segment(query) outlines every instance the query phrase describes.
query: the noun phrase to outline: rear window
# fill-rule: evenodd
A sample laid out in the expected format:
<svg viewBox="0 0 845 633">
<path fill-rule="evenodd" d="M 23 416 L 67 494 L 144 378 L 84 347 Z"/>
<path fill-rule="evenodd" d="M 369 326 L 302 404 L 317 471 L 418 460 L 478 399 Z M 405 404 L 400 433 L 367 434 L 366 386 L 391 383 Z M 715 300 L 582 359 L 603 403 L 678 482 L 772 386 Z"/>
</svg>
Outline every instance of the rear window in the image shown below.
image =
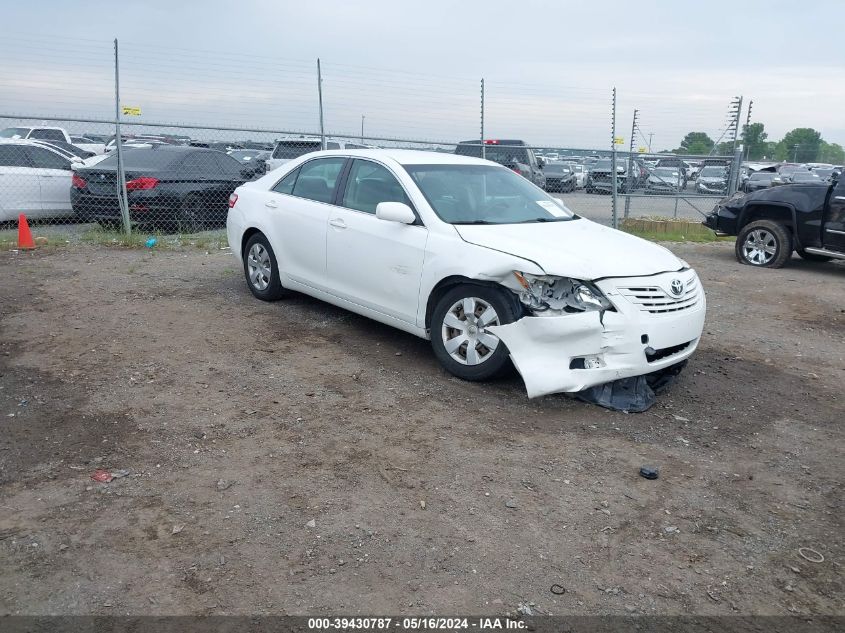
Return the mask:
<svg viewBox="0 0 845 633">
<path fill-rule="evenodd" d="M 134 148 L 126 147 L 123 152 L 125 170 L 141 171 L 148 170 L 159 170 L 169 168 L 177 161 L 184 157 L 183 153 L 162 152 L 154 148 Z M 97 164 L 97 168 L 117 168 L 117 153 L 115 152 Z"/>
<path fill-rule="evenodd" d="M 294 159 L 311 152 L 318 151 L 322 148 L 320 141 L 294 141 L 278 141 L 272 156 L 275 159 Z"/>
<path fill-rule="evenodd" d="M 30 138 L 54 141 L 65 141 L 65 136 L 60 130 L 54 129 L 46 129 L 48 128 L 41 129 L 35 128 L 30 135 Z"/>
</svg>

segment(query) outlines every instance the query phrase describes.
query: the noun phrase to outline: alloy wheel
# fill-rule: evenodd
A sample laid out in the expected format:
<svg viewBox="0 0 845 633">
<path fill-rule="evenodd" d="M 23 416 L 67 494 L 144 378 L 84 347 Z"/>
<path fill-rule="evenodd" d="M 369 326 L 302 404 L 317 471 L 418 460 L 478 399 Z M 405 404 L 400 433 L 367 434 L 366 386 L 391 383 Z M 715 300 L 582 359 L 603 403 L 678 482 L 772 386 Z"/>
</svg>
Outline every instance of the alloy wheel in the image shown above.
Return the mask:
<svg viewBox="0 0 845 633">
<path fill-rule="evenodd" d="M 269 254 L 266 248 L 261 243 L 255 243 L 250 249 L 247 258 L 247 263 L 250 282 L 258 291 L 264 291 L 269 286 L 272 273 L 272 266 Z"/>
<path fill-rule="evenodd" d="M 748 234 L 743 244 L 742 251 L 744 256 L 747 261 L 755 265 L 762 266 L 769 263 L 775 256 L 777 251 L 778 245 L 775 236 L 770 232 L 764 229 L 755 229 Z"/>
</svg>

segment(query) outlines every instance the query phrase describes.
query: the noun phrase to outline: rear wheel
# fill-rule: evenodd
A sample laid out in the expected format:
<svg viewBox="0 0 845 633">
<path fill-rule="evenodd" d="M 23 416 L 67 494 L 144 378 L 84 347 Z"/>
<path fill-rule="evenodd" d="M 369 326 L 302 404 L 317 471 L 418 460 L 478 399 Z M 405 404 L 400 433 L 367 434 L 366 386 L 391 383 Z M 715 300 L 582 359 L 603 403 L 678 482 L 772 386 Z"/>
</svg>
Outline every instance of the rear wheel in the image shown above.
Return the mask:
<svg viewBox="0 0 845 633">
<path fill-rule="evenodd" d="M 177 217 L 177 227 L 180 233 L 194 233 L 203 229 L 203 223 L 204 205 L 202 201 L 198 196 L 189 194 L 182 200 Z"/>
<path fill-rule="evenodd" d="M 770 220 L 760 220 L 748 224 L 742 229 L 737 237 L 735 248 L 736 257 L 742 263 L 758 267 L 781 268 L 789 259 L 793 250 L 792 237 L 788 229 L 781 224 Z"/>
<path fill-rule="evenodd" d="M 283 297 L 286 292 L 281 283 L 280 276 L 275 254 L 266 237 L 261 233 L 255 233 L 248 241 L 244 249 L 243 260 L 245 277 L 250 290 L 255 297 L 264 301 L 274 301 Z"/>
<path fill-rule="evenodd" d="M 519 305 L 504 291 L 493 287 L 464 284 L 451 289 L 437 303 L 432 316 L 431 329 L 431 339 L 434 352 L 439 361 L 447 371 L 460 378 L 471 381 L 483 381 L 504 373 L 510 366 L 509 351 L 496 335 L 489 331 L 490 326 L 503 325 L 514 322 L 519 317 Z"/>
</svg>

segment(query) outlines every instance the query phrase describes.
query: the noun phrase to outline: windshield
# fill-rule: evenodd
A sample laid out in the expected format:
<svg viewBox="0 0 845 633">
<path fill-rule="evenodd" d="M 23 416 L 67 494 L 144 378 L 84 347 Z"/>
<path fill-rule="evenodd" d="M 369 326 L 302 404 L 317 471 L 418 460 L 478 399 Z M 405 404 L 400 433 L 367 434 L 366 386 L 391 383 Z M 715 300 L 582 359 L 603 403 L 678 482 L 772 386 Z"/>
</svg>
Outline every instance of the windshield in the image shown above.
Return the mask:
<svg viewBox="0 0 845 633">
<path fill-rule="evenodd" d="M 279 141 L 276 146 L 273 152 L 273 158 L 278 159 L 294 159 L 311 152 L 318 151 L 321 149 L 320 141 L 291 140 L 292 141 Z"/>
<path fill-rule="evenodd" d="M 529 164 L 528 150 L 521 146 L 492 144 L 484 143 L 484 158 L 506 166 L 514 163 Z M 470 143 L 459 143 L 456 148 L 455 153 L 459 155 L 470 156 L 478 158 L 482 158 L 482 145 L 479 143 L 474 144 Z"/>
<path fill-rule="evenodd" d="M 658 177 L 663 178 L 676 178 L 679 176 L 679 172 L 671 168 L 657 168 L 653 170 L 653 174 Z"/>
<path fill-rule="evenodd" d="M 750 180 L 770 181 L 774 178 L 775 174 L 770 172 L 757 172 L 750 175 Z"/>
<path fill-rule="evenodd" d="M 406 169 L 440 219 L 450 224 L 507 224 L 572 220 L 577 217 L 558 200 L 554 199 L 522 177 L 511 171 L 500 167 L 481 165 L 439 165 L 405 165 Z"/>
<path fill-rule="evenodd" d="M 820 177 L 810 172 L 796 172 L 792 177 L 793 182 L 800 181 L 818 181 Z"/>
<path fill-rule="evenodd" d="M 700 173 L 700 177 L 705 177 L 722 178 L 726 176 L 726 168 L 722 167 L 713 166 L 709 166 L 703 168 Z"/>
<path fill-rule="evenodd" d="M 0 131 L 0 138 L 26 138 L 30 128 L 7 128 Z"/>
</svg>

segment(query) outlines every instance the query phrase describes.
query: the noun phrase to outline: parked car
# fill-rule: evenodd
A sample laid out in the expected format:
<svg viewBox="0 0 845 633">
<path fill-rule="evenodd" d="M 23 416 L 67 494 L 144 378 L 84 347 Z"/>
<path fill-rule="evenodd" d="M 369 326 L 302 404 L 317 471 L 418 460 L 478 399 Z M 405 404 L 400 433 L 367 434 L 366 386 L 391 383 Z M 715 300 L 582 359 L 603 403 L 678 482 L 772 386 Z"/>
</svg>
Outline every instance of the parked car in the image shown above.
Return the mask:
<svg viewBox="0 0 845 633">
<path fill-rule="evenodd" d="M 570 166 L 575 176 L 576 180 L 576 188 L 580 189 L 585 187 L 587 178 L 587 169 L 585 165 L 578 163 L 568 163 Z"/>
<path fill-rule="evenodd" d="M 16 127 L 6 128 L 0 131 L 0 138 L 19 139 L 26 139 L 56 141 L 71 144 L 72 141 L 67 131 L 59 127 L 52 127 L 42 126 L 40 127 Z"/>
<path fill-rule="evenodd" d="M 521 140 L 507 140 L 489 139 L 484 141 L 478 140 L 462 141 L 456 147 L 454 154 L 479 158 L 483 155 L 486 159 L 500 164 L 521 175 L 540 188 L 545 188 L 545 174 L 543 170 L 545 159 L 537 157 L 528 144 Z"/>
<path fill-rule="evenodd" d="M 838 176 L 840 172 L 834 167 L 827 168 L 820 167 L 812 169 L 812 173 L 824 181 L 830 181 L 834 176 Z"/>
<path fill-rule="evenodd" d="M 83 150 L 90 152 L 93 155 L 105 153 L 105 143 L 100 141 L 82 136 L 77 136 L 71 135 L 71 143 L 75 146 Z"/>
<path fill-rule="evenodd" d="M 271 152 L 257 149 L 237 149 L 228 151 L 227 154 L 242 164 L 250 166 L 255 168 L 257 174 L 263 174 L 269 171 L 267 164 L 267 160 L 271 157 Z"/>
<path fill-rule="evenodd" d="M 742 263 L 760 267 L 779 268 L 786 264 L 795 250 L 802 259 L 813 261 L 828 261 L 832 259 L 845 259 L 845 179 L 840 178 L 831 183 L 822 181 L 800 182 L 762 190 L 746 195 L 740 194 L 719 203 L 705 219 L 703 223 L 721 235 L 737 235 L 735 250 L 737 259 Z"/>
<path fill-rule="evenodd" d="M 632 165 L 629 159 L 618 159 L 616 167 L 617 175 L 617 191 L 625 193 L 633 191 L 642 185 L 647 180 L 647 172 L 644 166 L 640 161 L 634 160 Z M 588 173 L 585 188 L 588 193 L 612 193 L 612 160 L 604 157 L 593 164 Z"/>
<path fill-rule="evenodd" d="M 296 158 L 315 151 L 321 151 L 321 139 L 317 137 L 282 138 L 276 141 L 271 157 L 267 160 L 268 170 L 273 170 Z M 326 150 L 347 149 L 364 149 L 366 145 L 330 138 L 326 138 Z"/>
<path fill-rule="evenodd" d="M 229 196 L 235 188 L 255 176 L 255 170 L 216 150 L 163 144 L 147 148 L 127 148 L 124 154 L 124 167 L 131 222 L 146 226 L 192 232 L 208 226 L 219 225 L 225 221 Z M 117 154 L 112 154 L 94 166 L 81 168 L 75 171 L 71 190 L 72 209 L 82 221 L 95 220 L 105 227 L 112 228 L 120 223 L 121 215 L 117 190 Z"/>
<path fill-rule="evenodd" d="M 435 356 L 450 373 L 467 380 L 486 380 L 506 370 L 511 360 L 523 377 L 529 397 L 564 391 L 575 391 L 625 377 L 673 371 L 696 350 L 703 328 L 706 298 L 695 271 L 661 246 L 583 219 L 513 171 L 477 158 L 408 150 L 349 150 L 313 153 L 234 191 L 226 229 L 231 250 L 242 263 L 247 286 L 256 298 L 268 301 L 281 298 L 289 291 L 299 291 L 432 341 Z"/>
<path fill-rule="evenodd" d="M 702 168 L 696 181 L 695 188 L 696 193 L 701 194 L 727 194 L 728 180 L 729 175 L 727 167 L 718 165 L 707 165 Z"/>
<path fill-rule="evenodd" d="M 656 193 L 677 193 L 683 190 L 684 182 L 684 177 L 680 169 L 675 167 L 656 167 L 651 172 L 646 182 L 646 188 L 649 192 Z"/>
<path fill-rule="evenodd" d="M 20 213 L 25 213 L 28 218 L 56 218 L 73 216 L 70 194 L 73 160 L 47 145 L 36 141 L 13 139 L 1 139 L 0 144 L 0 221 L 16 220 Z"/>
<path fill-rule="evenodd" d="M 743 183 L 742 190 L 747 193 L 749 193 L 773 186 L 773 181 L 776 175 L 774 172 L 759 171 L 750 174 L 748 179 Z"/>
<path fill-rule="evenodd" d="M 543 169 L 545 177 L 545 190 L 549 192 L 558 192 L 562 193 L 575 191 L 577 185 L 576 176 L 572 168 L 569 164 L 558 161 L 548 161 Z"/>
</svg>

